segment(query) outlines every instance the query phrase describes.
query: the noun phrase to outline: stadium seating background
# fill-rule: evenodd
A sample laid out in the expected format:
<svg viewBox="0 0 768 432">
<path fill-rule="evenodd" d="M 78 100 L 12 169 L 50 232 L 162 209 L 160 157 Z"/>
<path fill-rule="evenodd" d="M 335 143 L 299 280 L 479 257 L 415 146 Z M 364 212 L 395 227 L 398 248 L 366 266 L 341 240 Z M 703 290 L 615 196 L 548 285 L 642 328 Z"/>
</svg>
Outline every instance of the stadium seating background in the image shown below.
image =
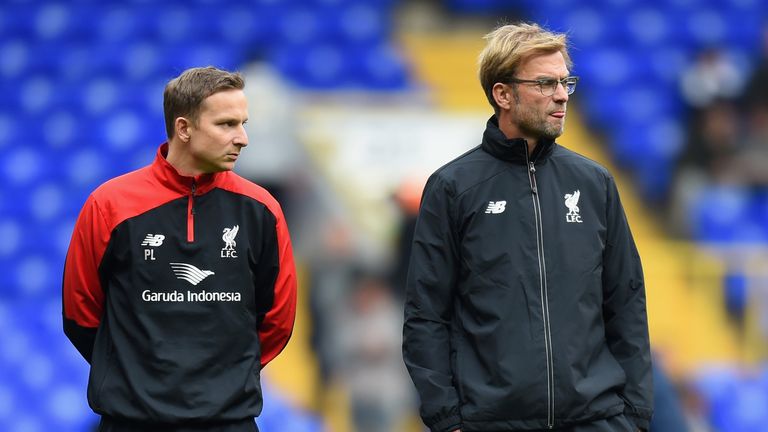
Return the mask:
<svg viewBox="0 0 768 432">
<path fill-rule="evenodd" d="M 95 421 L 84 399 L 88 368 L 61 333 L 60 283 L 63 259 L 76 215 L 89 192 L 104 180 L 148 163 L 164 136 L 161 89 L 166 81 L 188 67 L 211 64 L 235 70 L 254 60 L 268 63 L 298 89 L 313 92 L 359 91 L 374 94 L 412 91 L 418 87 L 396 42 L 395 10 L 400 4 L 393 0 L 306 0 L 166 1 L 74 1 L 70 2 L 6 0 L 0 6 L 0 182 L 0 336 L 0 431 L 87 430 Z M 583 77 L 580 85 L 582 117 L 589 126 L 605 135 L 610 155 L 631 174 L 641 197 L 655 203 L 668 192 L 675 162 L 683 149 L 686 110 L 678 89 L 680 74 L 703 47 L 722 45 L 746 72 L 756 64 L 768 3 L 760 0 L 676 0 L 643 2 L 627 0 L 518 0 L 447 0 L 443 6 L 457 16 L 501 17 L 512 13 L 570 33 L 577 73 Z M 768 240 L 768 193 L 724 188 L 706 194 L 690 216 L 696 242 L 748 241 L 764 245 Z M 710 421 L 724 431 L 766 430 L 768 372 L 748 379 L 727 369 L 706 374 L 700 382 L 701 391 L 716 408 Z M 317 421 L 275 398 L 260 421 L 264 430 L 317 430 Z M 292 427 L 285 424 L 287 418 L 297 419 Z"/>
</svg>

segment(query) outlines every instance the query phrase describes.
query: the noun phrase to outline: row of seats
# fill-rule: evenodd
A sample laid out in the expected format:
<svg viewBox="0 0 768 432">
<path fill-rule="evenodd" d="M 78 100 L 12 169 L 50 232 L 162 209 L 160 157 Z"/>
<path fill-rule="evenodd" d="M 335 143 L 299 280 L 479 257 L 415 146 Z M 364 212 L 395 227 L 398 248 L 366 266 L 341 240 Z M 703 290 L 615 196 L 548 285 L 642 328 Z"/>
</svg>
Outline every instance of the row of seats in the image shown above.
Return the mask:
<svg viewBox="0 0 768 432">
<path fill-rule="evenodd" d="M 606 8 L 598 4 L 591 3 L 587 5 L 577 4 L 565 14 L 549 15 L 548 25 L 567 28 L 574 34 L 573 42 L 579 46 L 600 44 L 607 41 L 627 49 L 638 49 L 649 48 L 662 49 L 670 45 L 678 45 L 688 49 L 698 49 L 715 44 L 736 46 L 751 49 L 757 48 L 759 44 L 762 18 L 754 12 L 759 7 L 746 7 L 723 3 L 693 8 L 667 4 L 658 1 L 645 4 L 635 3 L 628 7 Z M 542 15 L 559 9 L 561 5 L 551 6 L 541 11 Z M 740 25 L 731 25 L 736 21 Z"/>
<path fill-rule="evenodd" d="M 300 42 L 314 40 L 357 42 L 386 39 L 391 28 L 388 11 L 375 4 L 358 0 L 317 5 L 286 2 L 233 4 L 223 8 L 218 4 L 191 5 L 186 2 L 166 2 L 130 6 L 93 3 L 68 5 L 63 3 L 42 4 L 31 8 L 27 4 L 6 6 L 0 15 L 0 36 L 3 40 L 16 38 L 43 42 L 52 41 L 74 44 L 87 43 L 96 40 L 106 43 L 117 43 L 133 40 L 149 40 L 161 43 L 183 43 L 207 41 L 234 44 L 249 43 Z"/>
</svg>

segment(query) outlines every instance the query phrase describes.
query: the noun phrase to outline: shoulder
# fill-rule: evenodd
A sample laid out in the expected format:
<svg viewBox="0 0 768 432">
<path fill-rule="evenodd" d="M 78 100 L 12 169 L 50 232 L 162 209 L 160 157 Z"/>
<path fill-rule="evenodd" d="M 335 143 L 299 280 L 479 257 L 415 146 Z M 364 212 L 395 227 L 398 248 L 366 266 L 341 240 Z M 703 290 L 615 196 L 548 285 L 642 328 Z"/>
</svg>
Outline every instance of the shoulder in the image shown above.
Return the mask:
<svg viewBox="0 0 768 432">
<path fill-rule="evenodd" d="M 242 177 L 233 171 L 228 171 L 220 174 L 222 179 L 217 186 L 221 189 L 237 194 L 258 202 L 265 206 L 277 219 L 282 219 L 282 209 L 278 202 L 266 189 L 259 185 Z"/>
<path fill-rule="evenodd" d="M 132 209 L 136 212 L 153 207 L 158 200 L 162 202 L 172 199 L 167 192 L 153 184 L 150 166 L 147 166 L 113 178 L 103 183 L 91 193 L 91 199 L 95 205 L 106 212 L 115 212 L 119 209 Z"/>
<path fill-rule="evenodd" d="M 151 166 L 147 166 L 119 176 L 105 182 L 93 191 L 89 199 L 90 205 L 96 206 L 104 218 L 107 224 L 114 227 L 126 220 L 161 206 L 184 195 L 179 192 L 165 187 L 156 180 L 151 171 Z"/>
<path fill-rule="evenodd" d="M 567 165 L 576 170 L 583 171 L 585 174 L 593 176 L 597 179 L 607 183 L 613 182 L 613 177 L 609 170 L 599 163 L 561 145 L 557 145 L 551 157 L 553 162 L 562 165 Z"/>
<path fill-rule="evenodd" d="M 497 175 L 507 169 L 506 165 L 501 161 L 495 158 L 477 146 L 449 162 L 444 165 L 433 173 L 427 185 L 440 186 L 452 195 L 460 195 L 477 185 Z"/>
<path fill-rule="evenodd" d="M 128 190 L 137 189 L 144 189 L 145 183 L 149 180 L 150 174 L 150 169 L 148 166 L 124 174 L 113 178 L 103 183 L 94 190 L 91 194 L 98 200 L 105 200 Z"/>
</svg>

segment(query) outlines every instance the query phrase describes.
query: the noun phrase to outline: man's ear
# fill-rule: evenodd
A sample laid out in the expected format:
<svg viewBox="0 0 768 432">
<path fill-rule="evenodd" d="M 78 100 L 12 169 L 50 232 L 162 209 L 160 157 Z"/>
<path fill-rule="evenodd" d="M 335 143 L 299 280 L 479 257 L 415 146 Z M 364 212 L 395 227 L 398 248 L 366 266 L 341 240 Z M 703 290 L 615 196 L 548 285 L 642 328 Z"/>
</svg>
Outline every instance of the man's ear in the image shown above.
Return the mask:
<svg viewBox="0 0 768 432">
<path fill-rule="evenodd" d="M 492 94 L 497 105 L 501 109 L 507 110 L 511 108 L 513 101 L 512 89 L 510 86 L 500 83 L 495 83 L 492 89 Z"/>
<path fill-rule="evenodd" d="M 188 142 L 190 138 L 190 128 L 192 124 L 190 120 L 184 117 L 176 117 L 174 124 L 176 136 L 183 142 Z"/>
</svg>

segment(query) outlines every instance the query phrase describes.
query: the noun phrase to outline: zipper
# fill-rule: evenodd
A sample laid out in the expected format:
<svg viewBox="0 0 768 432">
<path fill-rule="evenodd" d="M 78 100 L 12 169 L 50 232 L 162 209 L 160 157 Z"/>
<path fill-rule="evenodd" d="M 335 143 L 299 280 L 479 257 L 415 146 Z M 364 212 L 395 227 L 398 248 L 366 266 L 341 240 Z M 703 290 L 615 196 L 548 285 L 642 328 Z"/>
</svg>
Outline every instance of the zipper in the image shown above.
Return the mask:
<svg viewBox="0 0 768 432">
<path fill-rule="evenodd" d="M 195 215 L 194 198 L 196 190 L 196 180 L 193 178 L 191 186 L 191 192 L 188 199 L 187 220 L 187 242 L 194 242 L 194 217 Z"/>
<path fill-rule="evenodd" d="M 540 288 L 542 303 L 542 314 L 544 322 L 545 349 L 547 373 L 547 428 L 552 429 L 554 425 L 554 370 L 549 309 L 548 304 L 548 290 L 546 280 L 546 266 L 544 254 L 543 237 L 543 227 L 541 209 L 535 174 L 535 161 L 529 161 L 528 146 L 526 142 L 526 158 L 529 181 L 531 189 L 535 220 L 536 224 L 537 250 L 539 265 Z"/>
</svg>

